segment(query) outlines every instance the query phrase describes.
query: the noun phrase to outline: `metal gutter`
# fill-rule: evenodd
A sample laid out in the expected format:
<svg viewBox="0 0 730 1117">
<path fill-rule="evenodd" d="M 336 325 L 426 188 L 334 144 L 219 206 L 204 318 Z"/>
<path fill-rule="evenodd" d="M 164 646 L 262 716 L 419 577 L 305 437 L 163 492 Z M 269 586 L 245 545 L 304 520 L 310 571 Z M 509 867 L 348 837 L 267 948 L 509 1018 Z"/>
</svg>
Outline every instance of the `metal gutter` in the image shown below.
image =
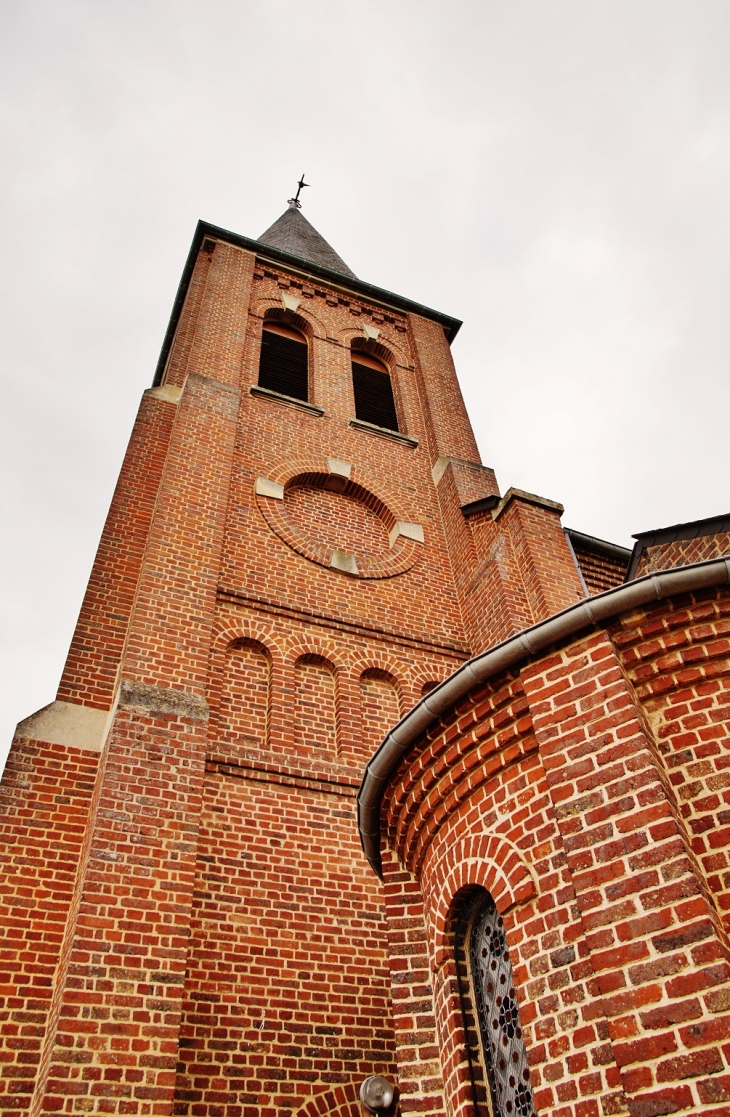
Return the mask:
<svg viewBox="0 0 730 1117">
<path fill-rule="evenodd" d="M 512 668 L 561 640 L 572 637 L 583 630 L 602 624 L 629 609 L 641 607 L 677 594 L 730 583 L 730 558 L 719 558 L 642 577 L 580 602 L 529 628 L 468 661 L 446 680 L 424 697 L 396 726 L 386 737 L 366 767 L 358 796 L 358 824 L 362 847 L 371 866 L 382 880 L 380 811 L 383 792 L 388 781 L 411 744 L 435 721 L 473 689 L 501 671 Z"/>
<path fill-rule="evenodd" d="M 452 342 L 463 323 L 459 320 L 417 303 L 384 289 L 305 260 L 298 256 L 267 246 L 256 240 L 239 235 L 201 220 L 197 225 L 178 289 L 153 380 L 153 388 L 161 383 L 195 263 L 203 241 L 207 237 L 225 242 L 254 253 L 257 257 L 285 265 L 301 274 L 318 278 L 329 285 L 346 292 L 353 292 L 381 306 L 405 313 L 413 313 L 437 322 L 443 326 L 448 342 Z"/>
</svg>

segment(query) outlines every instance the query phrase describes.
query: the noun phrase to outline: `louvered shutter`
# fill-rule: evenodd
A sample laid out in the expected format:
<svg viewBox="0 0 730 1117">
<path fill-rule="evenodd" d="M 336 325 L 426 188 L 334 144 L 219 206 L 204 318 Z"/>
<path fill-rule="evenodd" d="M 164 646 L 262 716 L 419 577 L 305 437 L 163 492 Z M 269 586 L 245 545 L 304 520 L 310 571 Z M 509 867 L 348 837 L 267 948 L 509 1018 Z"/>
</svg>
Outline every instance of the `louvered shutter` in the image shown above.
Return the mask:
<svg viewBox="0 0 730 1117">
<path fill-rule="evenodd" d="M 300 341 L 271 330 L 263 330 L 258 382 L 259 386 L 296 399 L 308 401 L 308 347 L 305 341 Z"/>
<path fill-rule="evenodd" d="M 353 359 L 352 370 L 356 417 L 362 420 L 392 431 L 398 431 L 398 422 L 390 376 L 387 372 L 361 364 Z"/>
</svg>

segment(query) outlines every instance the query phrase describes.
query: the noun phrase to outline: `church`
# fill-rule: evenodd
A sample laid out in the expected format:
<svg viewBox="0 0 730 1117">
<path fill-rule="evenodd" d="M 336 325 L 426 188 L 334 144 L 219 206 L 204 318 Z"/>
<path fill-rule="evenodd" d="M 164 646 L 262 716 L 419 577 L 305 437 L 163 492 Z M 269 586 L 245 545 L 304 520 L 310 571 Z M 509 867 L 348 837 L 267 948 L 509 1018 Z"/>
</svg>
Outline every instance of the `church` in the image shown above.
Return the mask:
<svg viewBox="0 0 730 1117">
<path fill-rule="evenodd" d="M 304 217 L 297 197 L 258 240 L 198 223 L 151 386 L 142 397 L 55 701 L 19 723 L 0 789 L 0 1110 L 5 1117 L 97 1114 L 208 1117 L 387 1117 L 657 1117 L 664 1114 L 730 1115 L 730 515 L 641 533 L 632 551 L 563 527 L 557 501 L 508 487 L 480 459 L 450 354 L 460 321 L 359 279 Z"/>
</svg>

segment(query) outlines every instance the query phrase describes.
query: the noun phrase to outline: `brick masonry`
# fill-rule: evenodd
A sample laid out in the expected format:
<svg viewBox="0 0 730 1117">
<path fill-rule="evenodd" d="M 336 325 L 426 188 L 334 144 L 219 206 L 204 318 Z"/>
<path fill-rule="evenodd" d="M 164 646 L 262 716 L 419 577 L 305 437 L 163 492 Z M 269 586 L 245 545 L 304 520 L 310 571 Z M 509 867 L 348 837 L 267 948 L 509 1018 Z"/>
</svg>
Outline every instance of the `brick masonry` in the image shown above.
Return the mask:
<svg viewBox="0 0 730 1117">
<path fill-rule="evenodd" d="M 573 540 L 572 544 L 574 552 L 589 593 L 593 595 L 609 590 L 619 585 L 624 581 L 627 570 L 627 563 L 613 556 L 598 552 L 594 549 L 584 546 Z"/>
<path fill-rule="evenodd" d="M 636 573 L 637 577 L 645 574 L 678 566 L 685 566 L 699 561 L 730 554 L 730 532 L 722 531 L 693 538 L 679 539 L 664 543 L 658 543 L 645 547 L 642 551 Z"/>
<path fill-rule="evenodd" d="M 676 630 L 644 631 L 642 617 L 540 665 L 489 688 L 437 734 L 389 793 L 385 884 L 378 882 L 360 851 L 353 807 L 363 767 L 390 727 L 467 658 L 580 599 L 585 593 L 560 525 L 560 505 L 512 489 L 501 501 L 494 472 L 480 462 L 442 325 L 427 314 L 376 297 L 212 234 L 199 245 L 162 380 L 142 400 L 58 692 L 58 703 L 109 712 L 109 733 L 96 750 L 16 736 L 0 790 L 0 902 L 4 910 L 0 991 L 0 1088 L 3 1114 L 180 1114 L 194 1117 L 353 1116 L 361 1079 L 376 1072 L 400 1078 L 403 1112 L 463 1112 L 467 1106 L 444 894 L 467 885 L 462 865 L 485 861 L 483 877 L 506 912 L 541 1111 L 589 1115 L 598 1097 L 618 1112 L 631 1089 L 656 1108 L 665 1095 L 696 1106 L 722 1089 L 725 1054 L 706 1026 L 725 1019 L 695 975 L 705 966 L 720 997 L 722 927 L 726 866 L 716 835 L 727 825 L 720 725 L 725 689 L 716 675 L 694 682 L 710 616 L 698 612 L 685 668 Z M 310 354 L 310 405 L 255 392 L 263 323 L 272 316 L 303 329 Z M 390 370 L 402 438 L 355 424 L 349 355 L 354 346 L 374 351 Z M 601 728 L 594 756 L 566 698 L 555 718 L 554 672 Z M 579 831 L 593 810 L 597 851 L 621 872 L 592 884 Z M 633 931 L 627 907 L 655 893 L 670 922 Z M 647 1001 L 602 1003 L 599 984 L 608 974 L 650 994 Z M 645 858 L 638 898 L 623 898 L 601 924 L 608 889 L 636 876 L 633 858 Z M 658 862 L 626 836 L 637 810 L 657 832 Z M 620 769 L 609 787 L 579 788 L 614 750 Z M 633 956 L 634 943 L 667 932 L 670 944 Z M 625 845 L 609 855 L 611 826 Z M 648 968 L 635 982 L 628 965 Z"/>
<path fill-rule="evenodd" d="M 633 1115 L 730 1112 L 730 972 L 727 935 L 729 706 L 730 678 L 730 593 L 713 589 L 628 613 L 612 624 L 527 661 L 521 670 L 493 679 L 444 714 L 410 750 L 388 783 L 383 806 L 385 890 L 394 983 L 395 1028 L 404 1112 L 470 1114 L 474 1112 L 454 952 L 454 924 L 460 905 L 477 885 L 491 891 L 504 918 L 528 1052 L 537 1113 L 569 1115 L 628 1113 Z"/>
</svg>

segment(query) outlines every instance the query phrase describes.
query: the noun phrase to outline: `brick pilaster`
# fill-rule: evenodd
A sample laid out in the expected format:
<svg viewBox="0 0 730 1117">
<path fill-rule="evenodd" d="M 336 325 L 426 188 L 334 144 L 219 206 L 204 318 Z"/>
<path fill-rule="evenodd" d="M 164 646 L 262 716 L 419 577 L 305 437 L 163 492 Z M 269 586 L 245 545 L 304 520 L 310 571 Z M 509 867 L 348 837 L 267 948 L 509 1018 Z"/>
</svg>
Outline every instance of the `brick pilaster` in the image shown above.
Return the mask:
<svg viewBox="0 0 730 1117">
<path fill-rule="evenodd" d="M 386 911 L 388 923 L 388 947 L 393 995 L 393 1022 L 396 1040 L 396 1056 L 401 1094 L 400 1107 L 403 1114 L 413 1113 L 428 1117 L 444 1117 L 445 1111 L 435 1014 L 431 986 L 430 963 L 423 900 L 417 883 L 407 871 L 402 869 L 389 851 L 384 851 L 383 865 Z"/>
<path fill-rule="evenodd" d="M 523 680 L 581 914 L 597 986 L 631 1113 L 639 1117 L 652 1113 L 705 1112 L 718 1081 L 706 1077 L 727 1071 L 721 1040 L 728 1034 L 727 996 L 730 969 L 717 915 L 706 898 L 654 757 L 652 744 L 609 636 L 597 633 L 523 670 Z"/>
</svg>

